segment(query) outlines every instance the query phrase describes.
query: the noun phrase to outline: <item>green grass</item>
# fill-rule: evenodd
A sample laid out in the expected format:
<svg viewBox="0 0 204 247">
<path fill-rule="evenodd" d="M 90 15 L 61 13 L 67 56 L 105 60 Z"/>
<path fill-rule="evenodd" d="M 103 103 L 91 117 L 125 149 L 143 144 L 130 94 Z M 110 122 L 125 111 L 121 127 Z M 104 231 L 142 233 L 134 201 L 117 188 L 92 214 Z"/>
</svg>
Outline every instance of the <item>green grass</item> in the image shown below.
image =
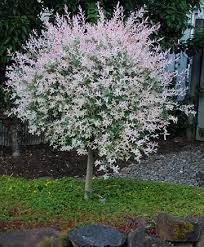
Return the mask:
<svg viewBox="0 0 204 247">
<path fill-rule="evenodd" d="M 116 180 L 102 180 L 94 179 L 94 190 L 93 199 L 86 201 L 83 198 L 84 182 L 78 179 L 66 178 L 54 180 L 43 180 L 45 179 L 28 180 L 4 176 L 0 178 L 0 222 L 19 222 L 27 224 L 50 224 L 62 227 L 71 222 L 74 225 L 78 223 L 99 222 L 103 223 L 120 224 L 125 217 L 136 216 L 154 217 L 159 212 L 166 212 L 177 216 L 198 215 L 204 216 L 204 189 L 199 189 L 191 187 L 151 182 L 141 182 L 130 180 L 114 179 Z M 100 199 L 105 197 L 105 201 Z"/>
</svg>

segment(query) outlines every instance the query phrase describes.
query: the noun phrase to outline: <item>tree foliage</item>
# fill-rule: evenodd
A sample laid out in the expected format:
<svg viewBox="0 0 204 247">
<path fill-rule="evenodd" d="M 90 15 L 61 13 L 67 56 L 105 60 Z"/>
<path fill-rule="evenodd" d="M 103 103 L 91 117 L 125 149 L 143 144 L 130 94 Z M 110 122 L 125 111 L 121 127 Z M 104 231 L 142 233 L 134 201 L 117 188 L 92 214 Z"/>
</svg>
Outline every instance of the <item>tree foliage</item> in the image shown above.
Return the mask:
<svg viewBox="0 0 204 247">
<path fill-rule="evenodd" d="M 190 56 L 192 56 L 196 54 L 197 53 L 202 51 L 204 47 L 204 27 L 196 27 L 194 30 L 194 34 L 185 41 L 183 41 L 180 43 L 179 48 L 183 51 L 184 51 Z"/>
<path fill-rule="evenodd" d="M 31 0 L 27 1 L 21 0 L 0 0 L 0 20 L 1 18 L 0 27 L 0 96 L 3 100 L 3 83 L 5 79 L 5 68 L 10 63 L 10 59 L 7 55 L 7 49 L 11 49 L 13 51 L 21 50 L 21 45 L 24 44 L 33 29 L 41 30 L 42 25 L 40 18 L 40 13 L 44 8 L 48 8 L 53 14 L 52 18 L 58 11 L 61 15 L 64 11 L 64 5 L 67 5 L 72 15 L 76 14 L 79 4 L 85 12 L 87 20 L 91 22 L 95 22 L 97 18 L 97 9 L 95 0 L 51 0 L 41 0 L 43 1 Z M 182 32 L 187 26 L 187 15 L 194 7 L 199 5 L 199 0 L 170 0 L 172 1 L 164 0 L 121 0 L 121 5 L 124 6 L 125 14 L 128 14 L 136 8 L 138 9 L 144 5 L 146 6 L 147 13 L 146 13 L 154 24 L 160 23 L 159 36 L 157 36 L 164 39 L 160 42 L 164 48 L 170 48 L 174 49 L 178 47 L 178 40 L 181 36 Z M 111 16 L 118 1 L 114 0 L 109 1 L 105 0 L 99 0 L 99 2 L 105 11 L 107 16 Z M 196 41 L 190 40 L 189 42 L 191 46 L 195 47 Z"/>
<path fill-rule="evenodd" d="M 182 37 L 182 33 L 188 26 L 188 15 L 195 7 L 199 7 L 199 0 L 140 0 L 121 0 L 120 3 L 124 8 L 126 16 L 136 9 L 140 9 L 141 7 L 145 6 L 146 14 L 154 24 L 160 24 L 159 34 L 158 38 L 163 38 L 160 43 L 162 44 L 163 48 L 170 48 L 174 50 L 178 48 L 178 39 Z M 70 1 L 66 0 L 54 0 L 52 1 L 44 0 L 45 5 L 54 10 L 53 12 L 54 14 L 58 11 L 63 13 L 64 4 L 66 3 L 71 13 L 76 13 L 78 6 L 81 5 L 82 9 L 86 12 L 86 16 L 88 21 L 95 22 L 97 19 L 97 8 L 95 0 L 90 0 L 86 1 L 82 0 L 74 0 Z M 102 6 L 105 11 L 107 16 L 111 16 L 116 5 L 119 0 L 113 0 L 109 1 L 105 0 L 99 0 L 100 6 Z"/>
<path fill-rule="evenodd" d="M 156 42 L 151 40 L 150 36 L 158 30 L 158 26 L 151 26 L 145 21 L 137 21 L 143 17 L 141 12 L 133 13 L 125 22 L 122 8 L 117 7 L 111 19 L 107 21 L 101 9 L 99 9 L 100 16 L 95 25 L 87 23 L 82 13 L 72 18 L 56 16 L 55 25 L 48 23 L 45 30 L 40 37 L 33 36 L 24 47 L 25 53 L 15 53 L 14 59 L 16 64 L 9 68 L 7 85 L 12 89 L 12 97 L 16 103 L 13 111 L 18 117 L 29 122 L 29 127 L 31 131 L 38 134 L 43 131 L 47 139 L 53 146 L 62 150 L 76 149 L 79 154 L 87 154 L 88 149 L 97 151 L 99 157 L 107 161 L 111 165 L 118 159 L 128 159 L 133 156 L 138 162 L 144 153 L 148 154 L 155 151 L 156 145 L 150 138 L 157 137 L 157 130 L 166 134 L 166 128 L 171 120 L 177 120 L 168 112 L 178 106 L 172 98 L 182 93 L 168 86 L 176 74 L 165 71 L 168 63 L 166 52 L 162 51 L 159 45 L 153 46 Z M 192 111 L 189 105 L 180 109 L 186 112 Z"/>
<path fill-rule="evenodd" d="M 189 26 L 188 22 L 188 18 L 190 17 L 186 16 L 195 8 L 193 7 L 199 7 L 199 0 L 191 1 L 193 0 L 176 0 L 170 1 L 166 0 L 156 1 L 158 0 L 153 0 L 151 1 L 147 1 L 147 8 L 148 14 L 151 20 L 155 23 L 160 23 L 160 25 L 159 36 L 164 39 L 161 42 L 164 48 L 171 48 L 175 51 L 178 47 L 178 41 L 182 36 L 183 31 Z"/>
<path fill-rule="evenodd" d="M 2 102 L 4 98 L 3 86 L 5 81 L 5 71 L 6 67 L 11 63 L 10 57 L 8 56 L 7 51 L 9 49 L 14 52 L 15 51 L 20 51 L 22 44 L 24 44 L 28 38 L 30 34 L 33 29 L 40 30 L 42 26 L 42 23 L 40 19 L 40 13 L 42 10 L 42 5 L 36 0 L 31 0 L 27 1 L 21 0 L 1 0 L 0 3 L 0 96 L 1 102 L 2 106 L 5 102 Z"/>
</svg>

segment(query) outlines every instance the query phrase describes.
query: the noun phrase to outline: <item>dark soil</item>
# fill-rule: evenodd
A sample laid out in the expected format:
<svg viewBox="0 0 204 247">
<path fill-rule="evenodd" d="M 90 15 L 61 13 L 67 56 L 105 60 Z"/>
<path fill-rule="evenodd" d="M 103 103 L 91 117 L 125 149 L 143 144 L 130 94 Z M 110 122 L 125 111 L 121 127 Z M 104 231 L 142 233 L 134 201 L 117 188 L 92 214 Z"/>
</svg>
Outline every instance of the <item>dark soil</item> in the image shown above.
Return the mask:
<svg viewBox="0 0 204 247">
<path fill-rule="evenodd" d="M 57 178 L 66 176 L 69 177 L 80 177 L 85 174 L 86 162 L 86 156 L 78 156 L 76 152 L 62 152 L 54 150 L 50 147 L 45 145 L 38 145 L 34 146 L 28 146 L 21 149 L 21 157 L 12 157 L 10 148 L 5 148 L 1 149 L 0 162 L 0 175 L 12 175 L 18 177 L 30 178 L 47 177 L 52 177 Z"/>
<path fill-rule="evenodd" d="M 11 175 L 17 177 L 22 177 L 31 179 L 41 177 L 51 177 L 55 178 L 66 177 L 82 177 L 85 175 L 86 167 L 86 157 L 77 155 L 77 153 L 73 151 L 71 152 L 62 152 L 54 150 L 50 147 L 45 145 L 39 145 L 35 146 L 29 146 L 21 148 L 21 157 L 12 157 L 10 148 L 1 147 L 0 152 L 0 175 Z M 167 141 L 160 141 L 159 144 L 158 152 L 162 154 L 172 152 L 177 152 L 189 148 L 190 143 L 182 140 L 183 139 L 171 139 Z M 129 165 L 127 164 L 129 163 L 119 162 L 119 166 L 122 167 Z M 96 170 L 95 175 L 99 174 Z"/>
</svg>

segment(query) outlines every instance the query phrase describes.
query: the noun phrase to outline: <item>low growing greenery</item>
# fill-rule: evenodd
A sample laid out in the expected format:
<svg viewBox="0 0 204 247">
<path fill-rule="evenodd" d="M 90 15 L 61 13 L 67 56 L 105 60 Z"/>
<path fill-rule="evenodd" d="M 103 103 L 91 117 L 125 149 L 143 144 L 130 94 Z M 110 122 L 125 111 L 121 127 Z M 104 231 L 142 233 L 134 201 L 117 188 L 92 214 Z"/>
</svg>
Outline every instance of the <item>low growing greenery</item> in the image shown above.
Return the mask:
<svg viewBox="0 0 204 247">
<path fill-rule="evenodd" d="M 143 216 L 151 218 L 161 211 L 170 213 L 174 215 L 182 216 L 193 215 L 204 215 L 204 190 L 186 186 L 165 184 L 153 182 L 141 182 L 130 180 L 123 180 L 117 179 L 109 180 L 105 180 L 94 179 L 94 186 L 95 190 L 92 199 L 88 201 L 83 200 L 83 189 L 84 185 L 82 180 L 69 178 L 58 179 L 54 180 L 44 179 L 28 180 L 5 176 L 1 176 L 0 181 L 0 222 L 10 223 L 15 222 L 20 222 L 24 224 L 51 224 L 63 228 L 71 225 L 82 224 L 90 222 L 98 222 L 116 225 L 120 224 L 126 217 L 133 216 Z"/>
</svg>

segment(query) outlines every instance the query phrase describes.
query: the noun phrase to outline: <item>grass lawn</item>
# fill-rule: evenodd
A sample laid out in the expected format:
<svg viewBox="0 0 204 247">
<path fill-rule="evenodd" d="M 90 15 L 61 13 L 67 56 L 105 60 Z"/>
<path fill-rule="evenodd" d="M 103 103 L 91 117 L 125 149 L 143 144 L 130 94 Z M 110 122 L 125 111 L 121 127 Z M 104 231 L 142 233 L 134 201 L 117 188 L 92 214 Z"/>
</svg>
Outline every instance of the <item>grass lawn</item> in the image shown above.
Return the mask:
<svg viewBox="0 0 204 247">
<path fill-rule="evenodd" d="M 137 216 L 143 216 L 152 218 L 159 212 L 165 212 L 180 216 L 195 215 L 200 215 L 204 216 L 204 189 L 199 189 L 191 187 L 151 182 L 141 182 L 130 180 L 119 179 L 107 180 L 94 179 L 94 190 L 93 199 L 86 201 L 83 198 L 84 182 L 78 179 L 66 178 L 54 180 L 44 179 L 28 180 L 5 176 L 0 176 L 0 227 L 4 229 L 20 228 L 43 225 L 52 225 L 64 229 L 73 227 L 78 224 L 82 224 L 92 222 L 97 222 L 118 226 L 128 217 Z"/>
</svg>

